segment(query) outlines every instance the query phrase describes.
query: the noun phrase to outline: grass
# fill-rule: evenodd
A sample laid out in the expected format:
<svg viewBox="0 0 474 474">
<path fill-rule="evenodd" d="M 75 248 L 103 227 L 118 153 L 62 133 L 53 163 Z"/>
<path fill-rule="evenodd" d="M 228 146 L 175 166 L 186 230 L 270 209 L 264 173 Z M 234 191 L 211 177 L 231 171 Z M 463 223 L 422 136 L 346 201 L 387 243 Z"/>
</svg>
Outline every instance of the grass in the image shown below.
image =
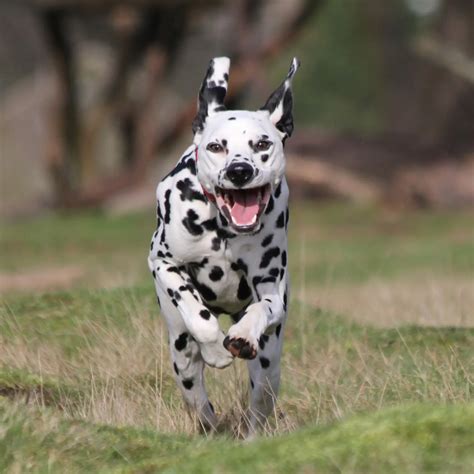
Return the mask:
<svg viewBox="0 0 474 474">
<path fill-rule="evenodd" d="M 276 438 L 258 440 L 252 443 L 241 443 L 224 438 L 208 440 L 177 435 L 166 435 L 151 431 L 128 428 L 115 428 L 74 421 L 66 421 L 50 410 L 39 411 L 0 402 L 0 418 L 2 427 L 0 449 L 0 469 L 4 472 L 103 472 L 138 472 L 201 473 L 215 472 L 230 473 L 244 473 L 250 470 L 257 473 L 318 472 L 405 472 L 409 473 L 430 472 L 472 472 L 474 461 L 472 442 L 474 435 L 474 405 L 452 406 L 417 404 L 388 409 L 375 413 L 351 417 L 338 424 L 307 428 Z"/>
<path fill-rule="evenodd" d="M 472 311 L 474 249 L 471 216 L 466 213 L 394 213 L 343 205 L 315 206 L 301 203 L 293 206 L 290 248 L 293 299 L 286 334 L 281 393 L 276 412 L 265 428 L 264 439 L 243 446 L 228 436 L 246 404 L 247 378 L 243 361 L 223 371 L 207 370 L 209 393 L 228 433 L 208 440 L 198 436 L 197 424 L 187 416 L 173 380 L 168 357 L 166 330 L 159 316 L 145 262 L 148 240 L 153 230 L 153 212 L 113 217 L 96 214 L 56 216 L 13 224 L 3 228 L 1 239 L 1 273 L 20 277 L 18 286 L 3 296 L 0 308 L 0 406 L 0 469 L 62 472 L 134 469 L 145 472 L 242 472 L 250 468 L 258 472 L 406 472 L 437 471 L 468 472 L 474 461 L 468 446 L 474 441 L 473 397 L 474 383 L 474 321 Z M 48 291 L 38 291 L 28 272 L 52 274 L 67 264 L 81 268 L 80 276 L 58 292 L 54 278 Z"/>
</svg>

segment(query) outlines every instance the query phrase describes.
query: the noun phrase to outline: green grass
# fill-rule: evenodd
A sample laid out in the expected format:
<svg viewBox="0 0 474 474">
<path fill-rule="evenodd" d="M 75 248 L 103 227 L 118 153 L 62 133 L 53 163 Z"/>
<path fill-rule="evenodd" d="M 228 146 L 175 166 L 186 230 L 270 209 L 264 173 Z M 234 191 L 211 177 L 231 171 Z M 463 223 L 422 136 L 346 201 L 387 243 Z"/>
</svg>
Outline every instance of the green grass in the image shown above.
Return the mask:
<svg viewBox="0 0 474 474">
<path fill-rule="evenodd" d="M 207 370 L 208 390 L 227 433 L 208 440 L 198 435 L 195 422 L 187 417 L 174 382 L 168 356 L 166 329 L 159 315 L 145 260 L 154 223 L 153 212 L 115 217 L 94 213 L 50 217 L 3 226 L 1 237 L 0 272 L 24 275 L 40 269 L 47 273 L 66 265 L 77 265 L 84 273 L 65 290 L 40 292 L 26 284 L 2 296 L 0 313 L 0 471 L 98 472 L 127 469 L 140 472 L 292 472 L 469 472 L 474 460 L 468 446 L 473 445 L 474 328 L 453 326 L 462 321 L 474 327 L 467 297 L 473 287 L 474 253 L 472 218 L 468 213 L 388 213 L 374 208 L 296 203 L 291 208 L 290 255 L 293 295 L 285 339 L 281 392 L 276 413 L 265 428 L 264 439 L 245 445 L 233 440 L 230 435 L 246 403 L 247 378 L 244 362 L 238 361 L 225 371 Z M 437 282 L 434 301 L 448 327 L 418 327 L 419 311 L 430 312 L 419 292 L 431 278 Z M 382 303 L 375 310 L 369 305 L 380 290 L 380 281 L 389 288 L 404 288 L 410 301 L 420 305 L 392 307 L 389 318 Z M 331 296 L 316 304 L 314 298 L 326 289 L 339 289 L 339 298 L 349 297 L 340 313 L 333 309 Z M 370 290 L 366 306 L 353 305 L 351 299 L 362 286 Z M 357 312 L 367 311 L 373 324 L 360 324 Z M 413 323 L 399 326 L 396 317 L 402 318 Z"/>
<path fill-rule="evenodd" d="M 411 473 L 428 472 L 471 472 L 474 467 L 474 452 L 471 447 L 474 437 L 474 405 L 454 406 L 432 405 L 404 405 L 375 413 L 355 416 L 336 424 L 307 428 L 291 434 L 249 443 L 241 443 L 224 438 L 208 440 L 127 428 L 115 428 L 74 421 L 65 421 L 49 410 L 35 410 L 0 402 L 0 417 L 2 429 L 0 433 L 0 469 L 4 472 L 12 471 L 45 472 L 158 472 L 197 473 L 220 472 L 224 473 L 267 472 L 283 473 L 292 472 L 401 472 Z"/>
<path fill-rule="evenodd" d="M 470 223 L 472 216 L 467 212 L 438 212 L 432 213 L 414 212 L 398 214 L 383 212 L 377 209 L 336 204 L 317 207 L 311 203 L 298 203 L 291 205 L 290 248 L 291 275 L 297 286 L 303 277 L 310 283 L 326 281 L 331 278 L 337 281 L 360 281 L 376 275 L 391 277 L 407 272 L 424 270 L 462 272 L 466 274 L 474 273 L 474 231 Z M 113 217 L 97 213 L 56 216 L 22 222 L 2 227 L 0 235 L 0 271 L 10 272 L 32 270 L 73 264 L 85 268 L 81 286 L 93 288 L 99 283 L 108 282 L 149 284 L 146 260 L 149 242 L 154 229 L 154 211 L 144 213 Z M 307 268 L 302 272 L 302 261 Z"/>
</svg>

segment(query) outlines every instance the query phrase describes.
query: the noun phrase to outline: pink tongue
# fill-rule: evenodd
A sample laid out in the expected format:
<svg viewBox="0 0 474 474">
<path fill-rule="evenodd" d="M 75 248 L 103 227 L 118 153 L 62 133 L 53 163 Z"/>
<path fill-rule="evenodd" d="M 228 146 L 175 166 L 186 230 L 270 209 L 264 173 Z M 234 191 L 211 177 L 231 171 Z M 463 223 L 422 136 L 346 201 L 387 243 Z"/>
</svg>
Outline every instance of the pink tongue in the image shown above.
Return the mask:
<svg viewBox="0 0 474 474">
<path fill-rule="evenodd" d="M 250 225 L 254 223 L 259 210 L 259 202 L 258 198 L 259 194 L 258 190 L 248 190 L 244 192 L 233 192 L 234 205 L 232 207 L 230 211 L 235 224 L 242 225 Z"/>
</svg>

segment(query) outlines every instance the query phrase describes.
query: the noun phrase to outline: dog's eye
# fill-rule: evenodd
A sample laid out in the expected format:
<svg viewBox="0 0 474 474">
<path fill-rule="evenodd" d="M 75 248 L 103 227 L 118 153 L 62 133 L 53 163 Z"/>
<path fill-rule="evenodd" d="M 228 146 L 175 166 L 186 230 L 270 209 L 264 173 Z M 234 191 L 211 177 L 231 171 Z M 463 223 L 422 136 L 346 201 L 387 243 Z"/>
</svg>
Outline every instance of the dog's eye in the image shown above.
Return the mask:
<svg viewBox="0 0 474 474">
<path fill-rule="evenodd" d="M 206 148 L 207 150 L 212 152 L 213 153 L 219 153 L 225 150 L 223 148 L 220 144 L 213 142 L 211 143 L 209 143 Z"/>
<path fill-rule="evenodd" d="M 258 151 L 267 151 L 270 147 L 272 144 L 273 143 L 267 140 L 259 140 L 255 146 L 255 149 Z"/>
</svg>

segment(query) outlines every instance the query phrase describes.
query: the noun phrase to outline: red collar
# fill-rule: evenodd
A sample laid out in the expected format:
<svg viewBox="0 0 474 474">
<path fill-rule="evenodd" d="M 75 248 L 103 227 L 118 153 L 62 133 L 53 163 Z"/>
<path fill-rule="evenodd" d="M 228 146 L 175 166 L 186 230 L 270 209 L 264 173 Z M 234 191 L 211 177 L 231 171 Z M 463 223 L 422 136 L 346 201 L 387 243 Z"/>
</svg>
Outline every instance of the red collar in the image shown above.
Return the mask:
<svg viewBox="0 0 474 474">
<path fill-rule="evenodd" d="M 215 196 L 207 191 L 201 183 L 202 190 L 207 199 L 211 202 L 216 203 L 216 199 Z M 196 146 L 195 151 L 195 159 L 197 165 L 198 157 L 198 149 Z"/>
</svg>

